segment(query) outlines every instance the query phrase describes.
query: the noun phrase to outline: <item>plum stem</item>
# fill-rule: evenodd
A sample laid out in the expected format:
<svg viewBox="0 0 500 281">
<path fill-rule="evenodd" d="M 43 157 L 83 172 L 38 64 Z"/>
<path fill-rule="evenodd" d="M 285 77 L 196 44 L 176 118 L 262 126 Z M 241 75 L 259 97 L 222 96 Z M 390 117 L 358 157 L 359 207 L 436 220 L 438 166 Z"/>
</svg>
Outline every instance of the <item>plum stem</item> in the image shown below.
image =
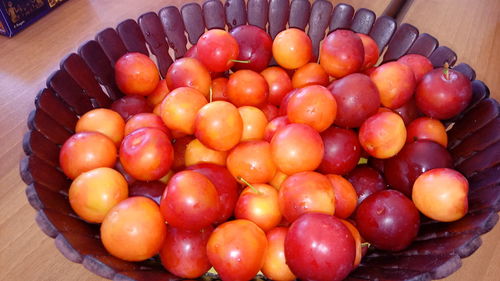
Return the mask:
<svg viewBox="0 0 500 281">
<path fill-rule="evenodd" d="M 365 242 L 361 243 L 361 245 L 362 249 L 364 247 L 369 247 L 372 245 L 368 242 Z"/>
<path fill-rule="evenodd" d="M 242 182 L 253 190 L 255 193 L 260 194 L 261 192 L 255 188 L 255 187 L 243 178 L 241 176 L 237 176 L 237 179 Z"/>
<path fill-rule="evenodd" d="M 209 92 L 209 102 L 211 103 L 213 100 L 213 94 L 212 87 L 210 87 Z"/>
<path fill-rule="evenodd" d="M 449 66 L 448 62 L 445 62 L 443 72 L 445 76 L 446 80 L 449 80 L 450 79 L 449 74 Z"/>
<path fill-rule="evenodd" d="M 233 59 L 229 61 L 231 61 L 237 63 L 249 63 L 252 61 L 248 60 L 235 60 Z"/>
</svg>

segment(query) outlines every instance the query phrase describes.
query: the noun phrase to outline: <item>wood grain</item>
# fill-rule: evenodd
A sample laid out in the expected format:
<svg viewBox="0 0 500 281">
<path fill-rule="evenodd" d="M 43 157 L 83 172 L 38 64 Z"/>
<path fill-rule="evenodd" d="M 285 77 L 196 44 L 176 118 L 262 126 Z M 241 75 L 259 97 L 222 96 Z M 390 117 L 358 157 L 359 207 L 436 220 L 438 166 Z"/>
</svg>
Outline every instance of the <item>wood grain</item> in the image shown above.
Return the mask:
<svg viewBox="0 0 500 281">
<path fill-rule="evenodd" d="M 26 187 L 19 175 L 19 164 L 24 155 L 22 144 L 23 136 L 27 129 L 26 122 L 29 114 L 34 108 L 35 97 L 46 85 L 47 76 L 60 68 L 58 63 L 69 54 L 77 52 L 78 46 L 94 38 L 97 33 L 108 27 L 114 27 L 128 18 L 136 20 L 141 14 L 152 11 L 157 12 L 162 8 L 172 5 L 180 8 L 186 1 L 174 0 L 161 1 L 153 0 L 134 1 L 130 0 L 115 1 L 107 0 L 71 0 L 13 38 L 0 37 L 0 110 L 3 114 L 0 118 L 0 209 L 0 280 L 106 280 L 93 274 L 81 265 L 69 261 L 56 249 L 53 239 L 45 235 L 35 223 L 36 211 L 29 205 L 25 192 Z M 500 82 L 498 78 L 500 55 L 497 51 L 500 47 L 500 3 L 496 0 L 486 0 L 479 5 L 470 0 L 443 1 L 431 0 L 415 0 L 401 20 L 418 27 L 421 33 L 428 33 L 438 38 L 440 45 L 446 45 L 458 54 L 458 62 L 466 62 L 475 69 L 477 78 L 489 86 L 493 97 L 500 100 Z M 483 246 L 470 257 L 463 260 L 463 266 L 458 272 L 443 280 L 451 281 L 496 280 L 500 273 L 498 262 L 500 258 L 500 227 L 498 226 L 482 237 Z M 356 9 L 364 7 L 373 10 L 377 16 L 381 16 L 390 0 L 350 0 L 346 1 L 332 1 L 334 6 L 340 2 L 350 4 Z M 200 0 L 193 2 L 204 3 Z"/>
</svg>

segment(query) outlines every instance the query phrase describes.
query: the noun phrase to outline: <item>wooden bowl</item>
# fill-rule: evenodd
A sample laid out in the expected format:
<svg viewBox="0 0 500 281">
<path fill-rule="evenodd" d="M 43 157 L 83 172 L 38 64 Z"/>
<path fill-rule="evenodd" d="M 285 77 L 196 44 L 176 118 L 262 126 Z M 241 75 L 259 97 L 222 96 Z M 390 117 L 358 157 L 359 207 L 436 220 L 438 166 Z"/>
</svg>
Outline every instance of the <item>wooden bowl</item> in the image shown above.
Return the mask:
<svg viewBox="0 0 500 281">
<path fill-rule="evenodd" d="M 406 250 L 395 253 L 374 250 L 369 252 L 358 269 L 351 273 L 347 280 L 427 280 L 443 278 L 451 274 L 461 266 L 461 259 L 474 253 L 481 245 L 481 235 L 491 230 L 497 224 L 500 207 L 500 165 L 500 123 L 498 102 L 489 97 L 488 87 L 479 80 L 475 80 L 475 72 L 469 65 L 461 63 L 456 66 L 457 55 L 446 46 L 439 46 L 437 39 L 428 34 L 420 34 L 417 28 L 409 24 L 397 25 L 394 19 L 386 16 L 376 17 L 372 11 L 365 9 L 355 10 L 345 3 L 334 6 L 328 1 L 315 1 L 312 5 L 306 0 L 270 0 L 248 0 L 248 8 L 243 0 L 227 0 L 225 5 L 218 0 L 208 0 L 201 6 L 195 3 L 187 3 L 179 9 L 174 6 L 165 7 L 157 13 L 151 12 L 139 16 L 138 20 L 128 19 L 120 23 L 115 29 L 109 28 L 97 33 L 96 38 L 80 46 L 77 53 L 68 54 L 61 62 L 60 68 L 48 78 L 46 88 L 41 90 L 35 100 L 36 108 L 30 114 L 28 120 L 29 129 L 24 136 L 23 145 L 26 156 L 21 160 L 20 171 L 22 178 L 27 185 L 26 192 L 29 202 L 37 211 L 36 221 L 45 234 L 55 239 L 56 246 L 65 257 L 74 262 L 81 263 L 89 270 L 100 276 L 115 280 L 169 280 L 178 278 L 165 271 L 157 258 L 138 263 L 127 262 L 109 255 L 99 240 L 99 227 L 85 222 L 74 213 L 69 204 L 67 194 L 71 181 L 60 171 L 58 157 L 60 147 L 73 133 L 79 116 L 96 107 L 109 107 L 112 101 L 124 96 L 115 85 L 113 65 L 119 57 L 129 51 L 139 52 L 155 57 L 162 77 L 174 59 L 182 57 L 190 44 L 195 44 L 204 30 L 216 28 L 230 29 L 243 24 L 251 24 L 266 29 L 272 37 L 288 26 L 306 30 L 312 40 L 316 58 L 320 42 L 328 32 L 341 28 L 371 35 L 378 45 L 384 62 L 394 60 L 408 53 L 417 53 L 428 57 L 436 68 L 448 63 L 472 80 L 473 100 L 465 112 L 458 117 L 447 122 L 453 126 L 449 131 L 449 150 L 453 156 L 455 167 L 468 178 L 470 186 L 468 214 L 461 220 L 451 223 L 428 221 L 422 224 L 417 240 Z M 203 277 L 216 279 L 217 275 Z"/>
</svg>

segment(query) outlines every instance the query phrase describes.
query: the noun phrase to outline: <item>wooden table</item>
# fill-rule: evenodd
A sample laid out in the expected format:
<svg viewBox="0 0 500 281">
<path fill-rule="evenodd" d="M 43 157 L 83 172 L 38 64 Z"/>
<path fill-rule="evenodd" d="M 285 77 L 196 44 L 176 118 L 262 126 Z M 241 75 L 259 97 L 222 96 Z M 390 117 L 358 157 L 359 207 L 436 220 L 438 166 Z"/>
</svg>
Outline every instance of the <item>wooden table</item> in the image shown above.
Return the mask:
<svg viewBox="0 0 500 281">
<path fill-rule="evenodd" d="M 13 38 L 0 38 L 0 110 L 3 114 L 0 119 L 0 211 L 0 280 L 102 280 L 79 264 L 72 263 L 62 256 L 55 247 L 53 239 L 47 237 L 37 226 L 34 219 L 35 211 L 28 203 L 24 192 L 25 186 L 19 176 L 19 162 L 24 155 L 21 144 L 22 138 L 27 129 L 26 120 L 29 112 L 34 108 L 33 101 L 38 91 L 44 87 L 46 79 L 50 73 L 58 69 L 59 62 L 66 55 L 75 51 L 80 44 L 93 38 L 97 32 L 107 27 L 114 27 L 121 21 L 128 18 L 136 18 L 144 12 L 156 11 L 167 5 L 179 5 L 184 1 L 130 0 L 115 1 L 107 0 L 71 0 Z M 500 3 L 496 0 L 485 0 L 479 5 L 469 0 L 443 1 L 415 0 L 400 20 L 408 22 L 433 35 L 458 53 L 459 61 L 467 62 L 476 69 L 478 79 L 485 81 L 489 87 L 493 96 L 500 100 L 500 55 L 498 51 L 500 47 Z M 483 246 L 471 257 L 464 259 L 462 269 L 445 280 L 496 280 L 500 273 L 499 261 L 500 257 L 500 228 L 498 224 L 494 230 L 483 236 Z M 380 16 L 390 1 L 386 0 L 372 1 L 368 0 L 358 1 L 345 1 L 356 8 L 365 7 L 373 10 Z"/>
</svg>

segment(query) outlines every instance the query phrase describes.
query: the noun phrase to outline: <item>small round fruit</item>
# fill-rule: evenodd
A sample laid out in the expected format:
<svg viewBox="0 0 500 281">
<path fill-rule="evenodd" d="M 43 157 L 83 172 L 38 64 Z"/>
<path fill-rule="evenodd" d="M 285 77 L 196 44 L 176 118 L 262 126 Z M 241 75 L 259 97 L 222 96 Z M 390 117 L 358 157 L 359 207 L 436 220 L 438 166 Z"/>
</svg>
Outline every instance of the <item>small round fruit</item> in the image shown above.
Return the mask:
<svg viewBox="0 0 500 281">
<path fill-rule="evenodd" d="M 338 127 L 359 128 L 366 119 L 376 113 L 380 106 L 380 95 L 375 85 L 368 76 L 360 73 L 353 73 L 335 81 L 328 86 L 337 103 L 337 114 L 334 122 Z"/>
<path fill-rule="evenodd" d="M 219 197 L 216 189 L 210 180 L 202 174 L 189 170 L 185 170 L 175 174 L 168 183 L 160 203 L 160 209 L 162 214 L 166 221 L 174 227 L 191 230 L 199 230 L 212 224 L 219 216 L 221 211 Z"/>
<path fill-rule="evenodd" d="M 282 218 L 278 202 L 278 191 L 273 187 L 267 184 L 252 184 L 252 186 L 247 186 L 240 194 L 234 210 L 234 216 L 238 219 L 246 219 L 251 221 L 258 225 L 264 232 L 266 232 L 277 226 L 281 222 Z"/>
<path fill-rule="evenodd" d="M 166 233 L 166 225 L 160 212 L 159 207 L 153 200 L 145 197 L 138 196 L 128 198 L 115 205 L 108 213 L 102 222 L 100 230 L 102 242 L 107 251 L 117 258 L 128 261 L 142 261 L 150 258 L 158 253 L 163 243 Z"/>
<path fill-rule="evenodd" d="M 108 211 L 118 203 L 128 197 L 128 185 L 124 177 L 117 171 L 111 168 L 103 167 L 85 172 L 79 175 L 72 183 L 69 190 L 69 201 L 73 210 L 83 219 L 91 223 L 101 223 Z"/>
<path fill-rule="evenodd" d="M 376 68 L 370 75 L 370 77 L 376 86 L 379 92 L 382 105 L 391 109 L 399 108 L 404 104 L 409 101 L 413 94 L 416 86 L 415 77 L 410 67 L 397 61 L 393 61 L 384 64 Z"/>
<path fill-rule="evenodd" d="M 407 54 L 398 59 L 398 62 L 405 64 L 411 68 L 413 73 L 414 73 L 415 80 L 417 84 L 422 80 L 423 76 L 434 68 L 430 60 L 426 57 L 422 55 L 418 54 Z"/>
<path fill-rule="evenodd" d="M 125 171 L 136 179 L 145 181 L 158 180 L 167 174 L 171 167 L 174 158 L 172 145 L 168 136 L 159 129 L 146 127 L 135 131 L 125 137 L 120 147 L 119 155 L 120 161 Z"/>
<path fill-rule="evenodd" d="M 296 69 L 311 61 L 312 55 L 312 42 L 305 32 L 296 28 L 289 28 L 278 33 L 273 42 L 272 49 L 273 56 L 277 63 L 284 68 L 289 69 Z"/>
<path fill-rule="evenodd" d="M 180 87 L 171 91 L 169 95 L 165 97 L 161 104 L 160 112 L 162 120 L 170 130 L 177 131 L 187 134 L 194 134 L 195 119 L 199 109 L 208 103 L 207 100 L 202 93 L 195 89 L 188 87 Z"/>
<path fill-rule="evenodd" d="M 414 203 L 399 191 L 393 190 L 382 190 L 371 195 L 361 202 L 356 211 L 355 219 L 357 227 L 362 237 L 376 248 L 389 251 L 397 251 L 402 250 L 409 246 L 417 236 L 420 225 L 420 215 Z"/>
<path fill-rule="evenodd" d="M 275 174 L 277 169 L 272 157 L 271 146 L 267 141 L 260 141 L 255 141 L 240 142 L 235 148 L 233 148 L 230 152 L 227 158 L 227 168 L 235 178 L 241 177 L 250 183 L 266 183 L 272 180 Z"/>
<path fill-rule="evenodd" d="M 403 147 L 406 141 L 406 127 L 401 117 L 397 113 L 389 112 L 380 112 L 367 119 L 362 125 L 359 131 L 359 135 L 358 135 L 360 143 L 366 152 L 372 156 L 377 158 L 384 159 L 389 158 L 397 154 Z"/>
<path fill-rule="evenodd" d="M 335 196 L 333 187 L 328 177 L 320 173 L 308 171 L 309 172 L 302 172 L 291 175 L 284 180 L 279 189 L 279 204 L 281 212 L 288 222 L 292 222 L 303 214 L 313 212 L 318 212 L 333 215 L 335 211 Z"/>
<path fill-rule="evenodd" d="M 445 148 L 447 148 L 448 140 L 446 129 L 441 121 L 427 117 L 421 117 L 412 121 L 407 127 L 407 138 L 406 143 L 410 143 L 419 140 L 430 140 L 440 144 Z"/>
<path fill-rule="evenodd" d="M 101 167 L 112 167 L 115 165 L 117 157 L 117 148 L 111 139 L 101 133 L 95 132 L 79 132 L 81 133 L 76 133 L 66 140 L 61 149 L 59 156 L 59 162 L 64 174 L 71 179 L 75 179 L 79 175 L 84 172 Z"/>
<path fill-rule="evenodd" d="M 306 64 L 295 71 L 292 77 L 292 84 L 293 88 L 301 88 L 306 86 L 315 85 L 327 86 L 329 83 L 329 76 L 321 65 L 317 63 L 312 62 Z"/>
<path fill-rule="evenodd" d="M 377 63 L 379 56 L 379 52 L 377 43 L 368 35 L 361 33 L 357 33 L 357 34 L 360 38 L 362 41 L 364 49 L 364 58 L 363 65 L 361 69 L 364 70 L 368 69 L 372 67 Z"/>
<path fill-rule="evenodd" d="M 211 163 L 219 165 L 225 166 L 228 152 L 224 151 L 219 151 L 211 149 L 207 147 L 197 139 L 193 139 L 186 147 L 184 156 L 185 162 L 185 166 L 189 166 L 200 163 Z"/>
<path fill-rule="evenodd" d="M 164 243 L 160 251 L 161 262 L 165 269 L 179 277 L 189 279 L 195 279 L 206 273 L 211 268 L 206 251 L 206 246 L 209 238 L 213 230 L 211 226 L 201 230 L 193 231 L 172 227 L 171 225 L 167 225 L 167 230 Z"/>
<path fill-rule="evenodd" d="M 428 171 L 420 175 L 416 180 L 413 186 L 412 198 L 418 210 L 428 217 L 438 221 L 447 222 L 455 221 L 465 216 L 468 210 L 468 181 L 464 176 L 455 170 L 448 168 L 436 168 Z"/>
<path fill-rule="evenodd" d="M 240 114 L 237 108 L 231 103 L 224 101 L 216 101 L 207 104 L 198 111 L 195 121 L 195 136 L 206 146 L 212 149 L 220 151 L 228 151 L 240 142 L 243 131 L 243 122 Z"/>
<path fill-rule="evenodd" d="M 210 262 L 223 280 L 250 280 L 257 274 L 262 267 L 268 243 L 265 233 L 254 223 L 248 220 L 242 219 L 237 219 L 219 225 L 212 233 L 207 244 L 207 253 Z"/>
<path fill-rule="evenodd" d="M 115 77 L 118 88 L 127 95 L 137 95 L 146 96 L 152 93 L 156 88 L 160 80 L 160 75 L 155 63 L 147 56 L 141 53 L 134 52 L 128 53 L 119 58 L 115 65 Z"/>
<path fill-rule="evenodd" d="M 267 101 L 272 104 L 278 106 L 281 104 L 281 101 L 285 95 L 293 89 L 292 82 L 287 72 L 283 68 L 276 66 L 272 66 L 262 70 L 261 74 L 265 79 L 268 84 L 269 92 L 268 99 Z"/>
<path fill-rule="evenodd" d="M 353 214 L 357 206 L 358 196 L 356 191 L 351 183 L 340 175 L 329 174 L 325 176 L 327 176 L 330 181 L 332 185 L 335 197 L 335 216 L 339 218 L 346 219 Z"/>
<path fill-rule="evenodd" d="M 267 100 L 269 91 L 267 82 L 262 75 L 251 70 L 240 70 L 230 75 L 226 88 L 227 92 L 227 96 L 230 102 L 239 107 L 247 105 L 250 106 L 258 106 L 265 103 Z"/>
<path fill-rule="evenodd" d="M 104 108 L 97 108 L 89 111 L 80 117 L 80 118 L 77 122 L 75 129 L 75 132 L 92 131 L 99 132 L 105 135 L 111 139 L 118 147 L 124 136 L 124 132 L 125 122 L 121 116 L 116 112 L 112 110 Z"/>
<path fill-rule="evenodd" d="M 332 32 L 324 39 L 320 49 L 319 59 L 321 65 L 329 75 L 335 78 L 340 78 L 360 70 L 363 65 L 364 59 L 364 48 L 360 37 L 350 30 L 339 29 Z"/>
<path fill-rule="evenodd" d="M 288 231 L 288 227 L 276 227 L 265 233 L 268 241 L 268 247 L 265 256 L 264 260 L 264 264 L 261 270 L 267 278 L 274 280 L 285 281 L 292 281 L 296 279 L 296 276 L 292 273 L 290 269 L 286 263 L 284 248 L 285 238 Z"/>
<path fill-rule="evenodd" d="M 324 145 L 320 135 L 317 131 L 308 125 L 292 123 L 292 124 L 287 125 L 276 132 L 271 141 L 271 150 L 273 159 L 279 170 L 288 175 L 290 175 L 298 172 L 315 170 L 320 164 L 322 160 L 324 152 Z"/>
<path fill-rule="evenodd" d="M 244 106 L 237 108 L 242 118 L 243 124 L 243 130 L 242 134 L 241 141 L 258 140 L 263 140 L 265 133 L 265 129 L 268 123 L 266 116 L 263 111 L 256 107 L 252 106 Z"/>
<path fill-rule="evenodd" d="M 190 87 L 195 89 L 199 91 L 207 98 L 209 97 L 210 88 L 211 84 L 211 77 L 209 72 L 205 66 L 201 62 L 193 58 L 185 57 L 175 60 L 170 66 L 167 72 L 166 76 L 167 86 L 170 91 L 180 87 Z"/>
<path fill-rule="evenodd" d="M 336 281 L 343 280 L 352 271 L 356 253 L 356 248 L 354 239 L 348 228 L 342 223 L 340 219 L 330 215 L 318 213 L 309 213 L 301 216 L 291 224 L 285 239 L 285 257 L 288 265 L 293 273 L 301 280 Z"/>
<path fill-rule="evenodd" d="M 172 137 L 170 131 L 161 118 L 161 117 L 153 113 L 140 113 L 136 114 L 129 118 L 125 124 L 124 131 L 124 136 L 128 135 L 134 131 L 141 128 L 148 127 L 153 127 L 159 129 L 169 136 L 170 140 Z"/>
<path fill-rule="evenodd" d="M 239 49 L 239 54 L 236 60 L 245 61 L 250 61 L 247 63 L 236 62 L 233 67 L 234 70 L 249 69 L 258 72 L 262 71 L 267 67 L 272 56 L 272 38 L 264 29 L 251 25 L 241 25 L 230 30 L 230 34 L 235 38 L 238 43 Z"/>
<path fill-rule="evenodd" d="M 354 169 L 360 160 L 362 148 L 359 142 L 357 133 L 353 130 L 332 126 L 321 133 L 321 135 L 324 145 L 324 155 L 321 163 L 318 169 L 323 173 L 328 174 L 334 174 L 343 175 Z"/>
<path fill-rule="evenodd" d="M 423 77 L 421 82 L 417 85 L 415 96 L 418 109 L 426 115 L 430 117 L 442 120 L 451 118 L 461 113 L 469 104 L 472 98 L 472 88 L 470 80 L 463 74 L 452 69 L 437 68 L 429 72 Z"/>
<path fill-rule="evenodd" d="M 201 36 L 196 44 L 198 58 L 207 68 L 210 72 L 223 72 L 229 70 L 234 64 L 234 60 L 238 58 L 239 52 L 239 45 L 235 38 L 225 30 L 217 29 L 212 29 L 207 31 Z"/>
<path fill-rule="evenodd" d="M 336 100 L 327 88 L 319 85 L 312 85 L 310 86 L 306 86 L 298 90 L 296 94 L 292 96 L 288 102 L 287 109 L 287 116 L 291 123 L 298 123 L 307 124 L 319 132 L 322 132 L 331 126 L 336 118 L 337 106 Z"/>
</svg>

